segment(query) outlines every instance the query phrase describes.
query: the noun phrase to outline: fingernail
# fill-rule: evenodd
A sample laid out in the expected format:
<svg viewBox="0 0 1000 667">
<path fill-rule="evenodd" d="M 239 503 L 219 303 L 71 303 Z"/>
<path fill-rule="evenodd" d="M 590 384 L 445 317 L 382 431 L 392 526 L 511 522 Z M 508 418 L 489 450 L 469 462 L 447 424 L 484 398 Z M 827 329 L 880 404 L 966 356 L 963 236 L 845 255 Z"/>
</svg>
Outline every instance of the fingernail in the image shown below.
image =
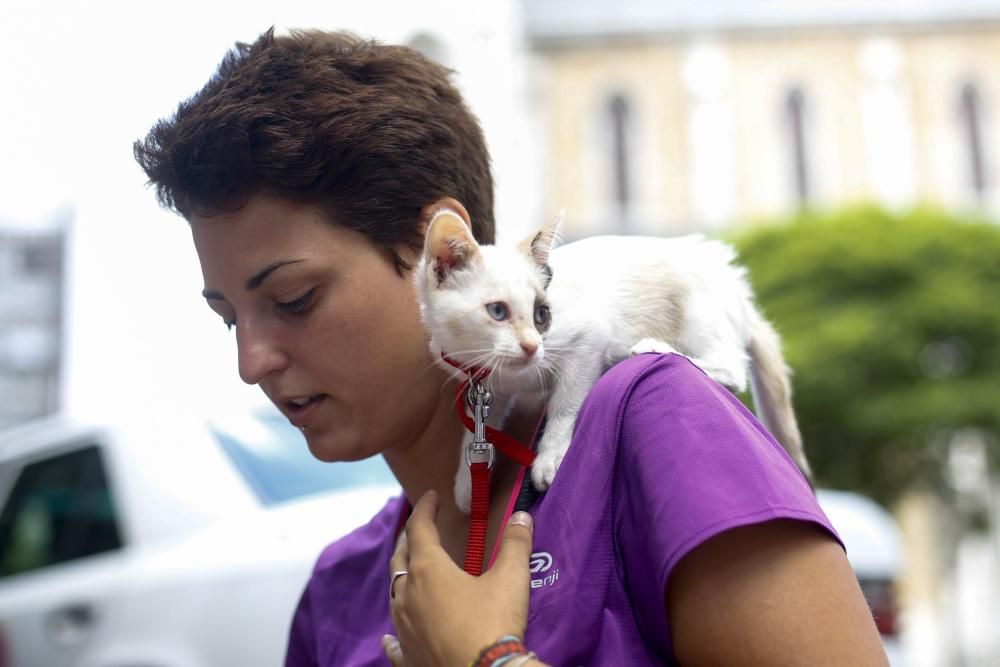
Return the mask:
<svg viewBox="0 0 1000 667">
<path fill-rule="evenodd" d="M 394 646 L 398 641 L 394 636 L 389 634 L 385 634 L 382 638 L 382 644 L 384 648 L 388 648 Z"/>
<path fill-rule="evenodd" d="M 520 511 L 513 514 L 510 520 L 510 525 L 520 525 L 530 529 L 532 526 L 532 518 L 530 514 L 524 511 Z"/>
</svg>

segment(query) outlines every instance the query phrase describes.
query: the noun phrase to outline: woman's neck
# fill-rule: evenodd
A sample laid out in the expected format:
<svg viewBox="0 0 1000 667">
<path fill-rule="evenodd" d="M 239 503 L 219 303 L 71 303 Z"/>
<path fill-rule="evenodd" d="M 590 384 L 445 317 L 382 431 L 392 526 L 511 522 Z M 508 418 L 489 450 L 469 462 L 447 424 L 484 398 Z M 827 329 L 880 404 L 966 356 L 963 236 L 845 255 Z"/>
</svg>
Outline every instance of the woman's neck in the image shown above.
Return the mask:
<svg viewBox="0 0 1000 667">
<path fill-rule="evenodd" d="M 443 546 L 457 563 L 462 563 L 468 531 L 468 516 L 458 509 L 454 499 L 454 482 L 465 430 L 454 414 L 454 398 L 458 383 L 451 383 L 441 391 L 441 400 L 422 431 L 412 441 L 382 453 L 385 459 L 399 482 L 408 501 L 413 504 L 428 490 L 434 489 L 440 498 L 437 525 Z M 499 455 L 491 473 L 491 494 L 489 527 L 487 538 L 487 561 L 495 540 L 518 475 L 519 465 Z M 530 443 L 538 415 L 514 414 L 508 421 L 508 433 L 525 444 Z"/>
<path fill-rule="evenodd" d="M 454 503 L 453 484 L 464 428 L 454 415 L 453 406 L 457 383 L 449 382 L 443 388 L 435 408 L 424 425 L 412 439 L 384 452 L 384 458 L 403 489 L 404 494 L 411 503 L 415 503 L 423 494 L 432 489 L 437 492 L 443 507 Z"/>
</svg>

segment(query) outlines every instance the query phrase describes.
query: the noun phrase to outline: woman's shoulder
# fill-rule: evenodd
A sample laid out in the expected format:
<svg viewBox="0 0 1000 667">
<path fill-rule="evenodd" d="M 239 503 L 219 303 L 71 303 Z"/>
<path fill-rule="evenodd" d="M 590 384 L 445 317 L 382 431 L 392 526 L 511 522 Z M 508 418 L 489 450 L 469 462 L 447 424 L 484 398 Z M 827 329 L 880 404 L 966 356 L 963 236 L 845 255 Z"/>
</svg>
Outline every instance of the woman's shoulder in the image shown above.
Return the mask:
<svg viewBox="0 0 1000 667">
<path fill-rule="evenodd" d="M 403 496 L 390 499 L 370 521 L 328 545 L 319 556 L 295 612 L 289 638 L 287 665 L 344 664 L 381 664 L 382 653 L 379 641 L 382 635 L 391 630 L 388 609 L 388 578 L 386 570 L 396 533 L 408 507 Z"/>
<path fill-rule="evenodd" d="M 383 508 L 371 519 L 351 532 L 337 539 L 325 547 L 316 561 L 313 571 L 313 579 L 334 577 L 351 578 L 370 568 L 372 563 L 387 562 L 387 558 L 379 560 L 378 555 L 383 552 L 391 553 L 394 545 L 394 538 L 401 524 L 405 520 L 406 502 L 404 496 L 400 495 L 388 500 Z"/>
<path fill-rule="evenodd" d="M 585 432 L 599 432 L 626 474 L 638 467 L 655 469 L 664 478 L 684 478 L 699 487 L 698 481 L 717 485 L 722 478 L 730 485 L 772 497 L 775 487 L 784 487 L 791 495 L 812 497 L 811 489 L 782 447 L 739 399 L 731 391 L 708 376 L 687 358 L 678 354 L 642 354 L 624 361 L 611 368 L 592 389 L 581 411 L 578 425 L 586 425 Z"/>
<path fill-rule="evenodd" d="M 693 545 L 727 528 L 778 518 L 799 519 L 817 523 L 836 535 L 820 507 L 810 486 L 788 454 L 739 399 L 680 354 L 648 355 L 635 357 L 613 367 L 594 388 L 593 399 L 614 405 L 613 431 L 606 434 L 612 439 L 621 494 L 623 512 L 640 524 L 651 510 L 674 518 L 658 528 L 661 535 L 670 535 L 670 545 L 663 544 L 669 567 Z"/>
<path fill-rule="evenodd" d="M 580 439 L 578 451 L 601 447 L 606 460 L 615 462 L 609 471 L 620 494 L 621 508 L 632 508 L 637 519 L 656 506 L 668 516 L 686 518 L 667 522 L 677 544 L 705 538 L 716 530 L 775 518 L 798 518 L 817 522 L 833 532 L 816 501 L 812 488 L 782 447 L 733 393 L 707 375 L 684 356 L 674 354 L 641 354 L 611 368 L 594 387 L 579 415 L 575 440 Z"/>
<path fill-rule="evenodd" d="M 703 399 L 706 392 L 717 397 L 731 393 L 716 382 L 684 355 L 676 353 L 648 353 L 633 356 L 614 365 L 603 375 L 591 390 L 587 400 L 603 403 L 621 403 L 630 401 L 638 389 L 640 401 L 645 392 L 661 393 L 666 389 L 678 400 L 695 397 Z M 692 396 L 691 391 L 696 389 L 696 393 Z"/>
<path fill-rule="evenodd" d="M 589 422 L 592 430 L 598 424 L 612 430 L 616 441 L 623 435 L 623 427 L 639 427 L 656 430 L 674 430 L 679 421 L 688 429 L 700 430 L 703 422 L 713 423 L 723 419 L 752 424 L 760 437 L 770 437 L 741 402 L 726 388 L 711 378 L 688 358 L 678 353 L 665 354 L 641 354 L 622 361 L 609 369 L 592 388 L 581 410 L 578 422 Z"/>
</svg>

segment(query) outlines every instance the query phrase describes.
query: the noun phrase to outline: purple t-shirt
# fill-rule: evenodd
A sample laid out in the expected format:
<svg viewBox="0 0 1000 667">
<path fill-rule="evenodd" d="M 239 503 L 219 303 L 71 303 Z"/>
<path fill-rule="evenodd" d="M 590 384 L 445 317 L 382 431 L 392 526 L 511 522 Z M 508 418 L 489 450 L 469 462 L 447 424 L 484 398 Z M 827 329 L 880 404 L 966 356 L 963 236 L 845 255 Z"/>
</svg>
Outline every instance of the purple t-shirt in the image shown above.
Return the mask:
<svg viewBox="0 0 1000 667">
<path fill-rule="evenodd" d="M 530 605 L 525 644 L 547 663 L 558 666 L 595 665 L 670 665 L 674 657 L 663 595 L 676 562 L 700 543 L 730 528 L 784 517 L 816 523 L 837 537 L 803 477 L 782 448 L 734 396 L 682 356 L 644 354 L 621 363 L 609 370 L 592 389 L 578 416 L 573 441 L 551 488 L 533 504 L 534 532 Z M 327 547 L 319 559 L 293 619 L 286 667 L 388 666 L 381 647 L 381 636 L 393 632 L 388 605 L 388 564 L 406 504 L 402 497 L 391 500 L 368 524 Z"/>
</svg>

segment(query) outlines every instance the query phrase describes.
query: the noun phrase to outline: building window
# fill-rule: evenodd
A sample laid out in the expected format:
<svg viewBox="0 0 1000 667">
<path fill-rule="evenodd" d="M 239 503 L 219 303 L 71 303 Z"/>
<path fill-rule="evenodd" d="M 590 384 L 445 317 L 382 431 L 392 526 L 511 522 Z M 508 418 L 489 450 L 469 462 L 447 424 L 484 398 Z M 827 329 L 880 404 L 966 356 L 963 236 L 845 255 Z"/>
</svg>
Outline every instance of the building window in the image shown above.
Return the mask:
<svg viewBox="0 0 1000 667">
<path fill-rule="evenodd" d="M 794 87 L 788 91 L 785 98 L 784 109 L 789 140 L 790 162 L 792 167 L 793 185 L 797 203 L 801 206 L 807 205 L 811 197 L 809 165 L 809 158 L 805 135 L 805 95 L 799 87 Z"/>
<path fill-rule="evenodd" d="M 624 214 L 628 210 L 631 197 L 629 182 L 629 147 L 628 142 L 631 111 L 627 100 L 622 94 L 616 94 L 611 97 L 608 103 L 608 110 L 611 127 L 611 156 L 613 188 L 613 197 L 619 211 Z"/>
<path fill-rule="evenodd" d="M 969 82 L 964 85 L 961 92 L 960 106 L 961 118 L 967 149 L 970 184 L 977 198 L 982 200 L 986 193 L 987 186 L 982 139 L 982 115 L 981 102 L 978 87 L 973 83 Z"/>
</svg>

